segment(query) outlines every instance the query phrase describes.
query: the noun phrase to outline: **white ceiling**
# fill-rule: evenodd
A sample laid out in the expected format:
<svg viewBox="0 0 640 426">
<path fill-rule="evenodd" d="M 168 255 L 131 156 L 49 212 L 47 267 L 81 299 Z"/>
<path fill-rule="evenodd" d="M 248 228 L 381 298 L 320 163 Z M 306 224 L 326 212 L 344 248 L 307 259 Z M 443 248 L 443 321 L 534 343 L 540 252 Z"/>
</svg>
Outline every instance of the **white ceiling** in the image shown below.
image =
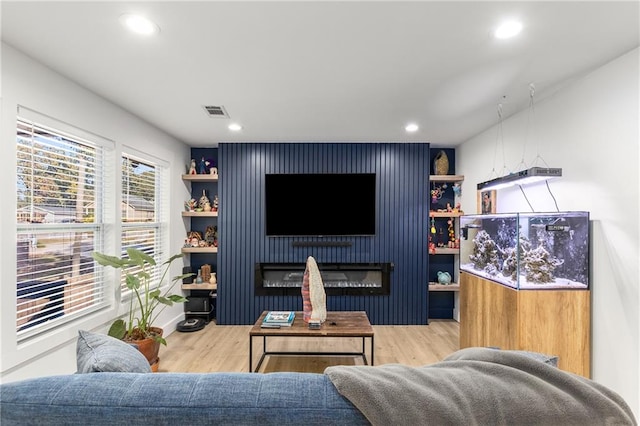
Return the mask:
<svg viewBox="0 0 640 426">
<path fill-rule="evenodd" d="M 425 141 L 441 147 L 454 146 L 497 123 L 497 105 L 502 102 L 505 117 L 528 107 L 530 82 L 536 86 L 534 101 L 539 102 L 558 88 L 639 45 L 639 5 L 638 1 L 614 2 L 482 2 L 435 2 L 293 1 L 107 2 L 1 1 L 1 12 L 3 41 L 192 146 L 213 146 L 219 142 L 252 141 Z M 157 23 L 162 31 L 151 39 L 125 32 L 118 19 L 122 13 L 142 13 Z M 525 25 L 520 37 L 506 41 L 493 40 L 489 33 L 503 18 L 518 17 Z M 203 105 L 224 105 L 231 119 L 211 118 L 204 113 Z M 420 125 L 420 131 L 408 135 L 403 128 L 410 120 Z M 226 126 L 233 120 L 245 127 L 238 133 L 230 132 Z"/>
</svg>

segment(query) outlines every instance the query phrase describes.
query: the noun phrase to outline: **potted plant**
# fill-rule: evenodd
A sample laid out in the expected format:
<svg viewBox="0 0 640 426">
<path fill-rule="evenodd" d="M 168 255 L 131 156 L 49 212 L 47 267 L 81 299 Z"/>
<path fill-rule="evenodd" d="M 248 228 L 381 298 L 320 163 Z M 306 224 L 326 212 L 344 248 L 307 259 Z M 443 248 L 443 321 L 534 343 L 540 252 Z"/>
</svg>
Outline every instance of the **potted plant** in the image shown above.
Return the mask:
<svg viewBox="0 0 640 426">
<path fill-rule="evenodd" d="M 163 263 L 163 270 L 159 281 L 154 283 L 149 269 L 156 265 L 156 261 L 150 256 L 138 249 L 128 248 L 127 255 L 120 258 L 96 252 L 92 252 L 92 257 L 101 265 L 124 270 L 126 275 L 126 286 L 132 292 L 127 320 L 120 318 L 115 320 L 108 331 L 109 335 L 136 345 L 145 356 L 152 367 L 152 370 L 157 371 L 159 359 L 158 355 L 160 342 L 166 346 L 166 341 L 162 336 L 162 329 L 153 325 L 158 315 L 168 306 L 187 301 L 182 295 L 170 294 L 172 289 L 178 281 L 194 274 L 185 274 L 172 278 L 170 285 L 163 291 L 161 285 L 170 269 L 172 262 L 184 255 L 178 254 L 173 256 Z"/>
</svg>

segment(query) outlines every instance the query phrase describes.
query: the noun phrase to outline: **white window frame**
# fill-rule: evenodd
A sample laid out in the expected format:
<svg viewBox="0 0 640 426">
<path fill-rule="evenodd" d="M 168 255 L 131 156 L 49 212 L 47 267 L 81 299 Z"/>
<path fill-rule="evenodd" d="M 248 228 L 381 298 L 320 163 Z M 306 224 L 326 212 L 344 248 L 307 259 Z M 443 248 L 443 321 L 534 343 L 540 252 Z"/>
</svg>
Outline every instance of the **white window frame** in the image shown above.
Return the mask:
<svg viewBox="0 0 640 426">
<path fill-rule="evenodd" d="M 157 264 L 152 272 L 153 280 L 159 280 L 161 271 L 160 265 L 166 260 L 166 248 L 168 244 L 168 200 L 167 196 L 169 187 L 168 176 L 168 163 L 124 145 L 120 161 L 120 168 L 122 172 L 120 181 L 121 205 L 120 211 L 121 217 L 121 230 L 120 234 L 121 246 L 121 254 L 126 256 L 126 248 L 132 246 L 141 249 L 155 259 Z M 131 193 L 127 189 L 127 176 L 122 163 L 127 160 L 134 161 L 154 170 L 153 195 L 153 220 L 127 220 L 121 212 L 127 203 L 127 194 Z M 131 234 L 152 231 L 154 235 L 154 242 L 140 240 L 129 243 Z M 131 291 L 126 287 L 125 278 L 125 271 L 121 275 L 120 288 L 121 300 L 126 302 L 131 296 Z"/>
<path fill-rule="evenodd" d="M 65 238 L 72 238 L 76 243 L 89 234 L 93 235 L 92 247 L 88 247 L 86 257 L 90 256 L 89 252 L 95 250 L 104 250 L 107 235 L 108 197 L 103 189 L 109 185 L 110 167 L 114 143 L 102 137 L 23 107 L 19 107 L 16 123 L 16 131 L 21 127 L 35 128 L 60 138 L 52 140 L 59 152 L 43 150 L 40 155 L 46 157 L 56 155 L 68 160 L 69 171 L 77 166 L 71 163 L 77 159 L 71 155 L 64 157 L 66 153 L 72 154 L 75 148 L 86 147 L 88 151 L 95 150 L 95 170 L 87 167 L 78 166 L 77 170 L 87 169 L 94 179 L 94 217 L 92 221 L 78 220 L 79 211 L 75 210 L 75 218 L 67 220 L 53 218 L 43 223 L 18 222 L 16 214 L 16 236 L 29 235 L 33 238 L 51 236 L 60 239 L 60 249 L 72 259 L 79 255 L 77 250 L 66 248 Z M 48 302 L 42 310 L 43 320 L 25 327 L 20 316 L 28 315 L 29 304 L 24 303 L 24 289 L 18 292 L 19 283 L 30 285 L 29 276 L 34 274 L 28 268 L 31 257 L 23 264 L 18 254 L 16 261 L 18 266 L 25 266 L 26 274 L 20 275 L 19 267 L 16 272 L 16 333 L 17 343 L 23 343 L 33 338 L 63 327 L 70 322 L 89 316 L 100 310 L 110 307 L 111 302 L 109 281 L 99 266 L 93 262 L 92 274 L 87 272 L 91 261 L 82 260 L 80 270 L 71 260 L 71 266 L 60 266 L 44 273 L 45 281 L 55 276 L 63 276 L 68 284 L 63 287 L 53 287 L 57 292 L 54 297 L 62 297 L 64 307 L 60 316 L 58 307 L 54 316 Z M 16 133 L 16 147 L 17 164 L 20 165 L 19 157 L 29 150 L 28 145 L 36 139 L 19 138 Z M 31 215 L 38 206 L 32 198 L 27 202 Z M 36 295 L 35 300 L 46 300 L 45 297 L 29 291 L 29 296 Z M 32 171 L 38 160 L 34 157 L 26 161 L 32 161 Z M 38 138 L 37 142 L 38 146 L 45 142 L 45 138 Z M 17 187 L 17 195 L 21 194 Z M 51 176 L 45 174 L 45 179 Z"/>
</svg>

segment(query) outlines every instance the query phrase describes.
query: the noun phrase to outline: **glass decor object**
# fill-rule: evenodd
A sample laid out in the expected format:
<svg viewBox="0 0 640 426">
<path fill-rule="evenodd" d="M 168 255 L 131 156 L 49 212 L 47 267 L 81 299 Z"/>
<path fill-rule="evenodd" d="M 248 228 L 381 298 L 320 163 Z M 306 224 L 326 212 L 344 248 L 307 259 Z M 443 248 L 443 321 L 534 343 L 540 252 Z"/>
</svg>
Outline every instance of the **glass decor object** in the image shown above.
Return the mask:
<svg viewBox="0 0 640 426">
<path fill-rule="evenodd" d="M 589 249 L 590 239 L 589 212 L 559 212 L 557 213 L 526 213 L 463 215 L 460 219 L 461 236 L 460 249 L 460 270 L 477 275 L 516 289 L 589 289 Z"/>
</svg>

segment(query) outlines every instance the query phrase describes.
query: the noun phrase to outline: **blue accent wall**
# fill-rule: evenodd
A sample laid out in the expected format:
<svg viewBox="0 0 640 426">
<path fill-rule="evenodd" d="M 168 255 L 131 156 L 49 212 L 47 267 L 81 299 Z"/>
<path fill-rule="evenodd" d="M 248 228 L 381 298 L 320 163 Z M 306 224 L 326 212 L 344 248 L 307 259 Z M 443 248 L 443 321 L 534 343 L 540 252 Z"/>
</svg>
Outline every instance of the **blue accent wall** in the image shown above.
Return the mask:
<svg viewBox="0 0 640 426">
<path fill-rule="evenodd" d="M 218 150 L 220 211 L 218 219 L 219 229 L 217 324 L 253 324 L 263 310 L 303 310 L 300 296 L 254 296 L 254 267 L 256 263 L 304 263 L 309 255 L 314 256 L 318 263 L 360 262 L 391 262 L 395 265 L 391 275 L 391 295 L 327 296 L 327 310 L 365 310 L 372 324 L 426 324 L 428 312 L 428 252 L 427 248 L 429 179 L 429 144 L 423 143 L 221 143 Z M 267 237 L 265 233 L 264 202 L 264 175 L 271 173 L 377 173 L 377 214 L 376 235 L 371 237 Z M 350 241 L 350 247 L 292 247 L 292 241 Z M 300 219 L 304 221 L 304 198 L 310 195 L 291 193 L 291 209 L 300 209 Z M 327 209 L 340 209 L 327 200 Z"/>
</svg>

